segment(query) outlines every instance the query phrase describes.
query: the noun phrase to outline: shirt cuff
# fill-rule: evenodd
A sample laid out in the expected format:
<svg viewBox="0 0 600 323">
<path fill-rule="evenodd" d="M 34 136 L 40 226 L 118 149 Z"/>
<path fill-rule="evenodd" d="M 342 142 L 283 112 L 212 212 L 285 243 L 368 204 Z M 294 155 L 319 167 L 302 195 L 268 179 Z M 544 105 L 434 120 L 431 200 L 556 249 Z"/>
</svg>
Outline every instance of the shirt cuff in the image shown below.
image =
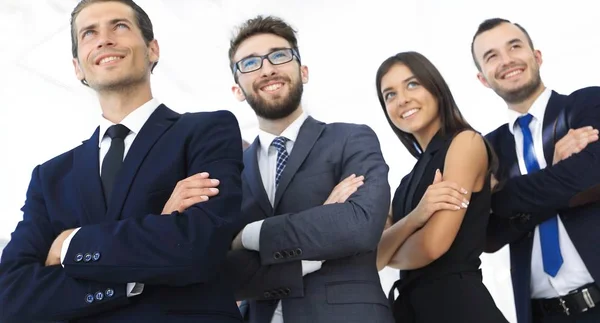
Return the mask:
<svg viewBox="0 0 600 323">
<path fill-rule="evenodd" d="M 64 267 L 64 264 L 63 263 L 71 241 L 74 235 L 79 231 L 80 227 L 75 229 L 74 229 L 68 237 L 64 240 L 62 245 L 61 248 L 60 262 L 63 267 Z"/>
<path fill-rule="evenodd" d="M 142 293 L 144 288 L 144 284 L 142 283 L 128 283 L 127 286 L 127 297 L 131 297 L 136 296 Z"/>
<path fill-rule="evenodd" d="M 303 260 L 301 261 L 302 269 L 302 276 L 315 272 L 321 269 L 322 263 L 324 262 L 320 261 L 317 261 Z"/>
<path fill-rule="evenodd" d="M 260 235 L 262 224 L 264 220 L 253 222 L 249 224 L 243 229 L 242 236 L 242 244 L 245 249 L 250 250 L 259 251 L 260 247 Z"/>
</svg>

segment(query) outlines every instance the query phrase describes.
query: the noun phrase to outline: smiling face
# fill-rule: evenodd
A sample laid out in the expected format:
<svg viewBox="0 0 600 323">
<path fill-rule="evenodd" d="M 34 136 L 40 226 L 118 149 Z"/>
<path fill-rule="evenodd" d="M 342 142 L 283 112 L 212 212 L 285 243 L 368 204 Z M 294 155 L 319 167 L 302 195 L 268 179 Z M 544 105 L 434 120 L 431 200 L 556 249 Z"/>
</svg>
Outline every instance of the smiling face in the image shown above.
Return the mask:
<svg viewBox="0 0 600 323">
<path fill-rule="evenodd" d="M 543 87 L 540 75 L 540 67 L 542 63 L 541 51 L 532 49 L 524 32 L 511 23 L 503 23 L 478 35 L 475 39 L 473 45 L 474 55 L 480 67 L 478 77 L 482 84 L 492 89 L 509 104 L 520 103 L 531 97 Z"/>
<path fill-rule="evenodd" d="M 247 73 L 237 72 L 237 84 L 233 86 L 232 90 L 237 99 L 241 101 L 246 100 L 258 116 L 270 120 L 283 119 L 291 114 L 299 108 L 304 84 L 308 82 L 308 67 L 300 66 L 297 59 L 278 65 L 272 65 L 266 57 L 262 62 L 262 67 L 255 71 Z M 277 49 L 290 48 L 290 43 L 283 38 L 272 34 L 259 34 L 250 37 L 242 42 L 233 56 L 233 61 L 237 62 L 251 56 L 260 56 L 268 54 Z"/>
<path fill-rule="evenodd" d="M 395 63 L 381 79 L 381 92 L 385 105 L 387 115 L 395 126 L 402 131 L 408 133 L 415 135 L 415 137 L 426 137 L 433 136 L 439 129 L 441 124 L 437 99 L 423 86 L 408 67 L 401 63 Z"/>
<path fill-rule="evenodd" d="M 77 58 L 72 59 L 78 80 L 85 80 L 90 87 L 98 91 L 111 90 L 120 90 L 128 87 L 145 83 L 149 84 L 149 80 L 152 64 L 158 61 L 159 55 L 159 49 L 156 39 L 146 43 L 136 22 L 135 14 L 132 8 L 122 3 L 109 1 L 91 4 L 83 9 L 77 16 L 74 22 L 75 36 L 78 40 L 77 49 Z"/>
</svg>

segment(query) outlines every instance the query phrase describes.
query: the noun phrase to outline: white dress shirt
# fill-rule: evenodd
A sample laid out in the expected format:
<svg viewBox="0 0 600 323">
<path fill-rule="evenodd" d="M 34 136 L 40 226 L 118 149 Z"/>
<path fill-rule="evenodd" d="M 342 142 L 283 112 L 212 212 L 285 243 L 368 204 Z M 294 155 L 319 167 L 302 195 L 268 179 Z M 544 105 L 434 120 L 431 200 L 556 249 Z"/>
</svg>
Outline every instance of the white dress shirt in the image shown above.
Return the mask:
<svg viewBox="0 0 600 323">
<path fill-rule="evenodd" d="M 535 230 L 531 262 L 531 299 L 553 298 L 566 295 L 571 291 L 594 281 L 572 242 L 558 214 L 559 242 L 563 263 L 555 278 L 544 272 L 542 258 L 539 230 L 539 226 L 536 226 Z M 532 133 L 535 155 L 541 170 L 547 166 L 544 156 L 542 134 L 545 111 L 552 92 L 547 87 L 544 92 L 539 96 L 528 111 L 533 117 L 529 127 Z M 527 170 L 523 156 L 523 136 L 517 120 L 523 114 L 509 109 L 508 113 L 509 121 L 509 129 L 514 135 L 517 157 L 521 174 L 527 174 Z"/>
<path fill-rule="evenodd" d="M 258 165 L 262 181 L 269 200 L 272 206 L 274 205 L 274 200 L 276 192 L 276 184 L 275 180 L 277 159 L 277 151 L 275 147 L 271 146 L 272 141 L 278 136 L 271 134 L 262 130 L 259 130 L 258 138 L 259 136 L 260 147 L 257 152 Z M 264 220 L 260 220 L 249 224 L 245 227 L 242 233 L 242 244 L 246 249 L 260 251 L 260 231 Z M 294 144 L 295 143 L 302 125 L 309 116 L 304 112 L 279 135 L 287 138 L 286 147 L 288 154 L 291 155 Z M 303 276 L 309 273 L 315 272 L 321 268 L 322 261 L 312 261 L 302 260 L 302 272 Z M 282 303 L 279 301 L 273 317 L 271 323 L 283 323 Z"/>
<path fill-rule="evenodd" d="M 153 97 L 152 99 L 133 111 L 122 120 L 120 124 L 126 126 L 130 131 L 124 140 L 124 153 L 123 158 L 125 158 L 135 138 L 145 123 L 161 103 Z M 109 136 L 105 136 L 106 132 L 110 126 L 115 125 L 110 121 L 101 116 L 99 124 L 99 174 L 101 172 L 103 160 L 107 153 L 110 147 L 111 139 Z M 138 295 L 142 293 L 144 286 L 142 283 L 127 283 L 127 296 L 129 297 Z M 61 250 L 61 264 L 63 263 L 71 241 L 74 236 L 79 230 L 77 227 L 64 241 Z"/>
</svg>

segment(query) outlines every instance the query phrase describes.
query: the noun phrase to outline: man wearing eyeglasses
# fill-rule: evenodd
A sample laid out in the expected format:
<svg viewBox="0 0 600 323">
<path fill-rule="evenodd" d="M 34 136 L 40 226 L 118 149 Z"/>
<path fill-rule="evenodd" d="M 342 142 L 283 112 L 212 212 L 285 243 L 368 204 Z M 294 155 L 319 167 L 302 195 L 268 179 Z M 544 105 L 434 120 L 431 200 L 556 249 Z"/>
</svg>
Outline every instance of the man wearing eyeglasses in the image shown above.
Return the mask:
<svg viewBox="0 0 600 323">
<path fill-rule="evenodd" d="M 244 153 L 243 192 L 242 212 L 248 224 L 237 234 L 228 257 L 228 269 L 237 289 L 237 299 L 248 300 L 241 306 L 247 320 L 252 323 L 393 322 L 375 264 L 377 245 L 382 233 L 390 202 L 390 188 L 387 180 L 388 168 L 383 158 L 377 136 L 368 126 L 338 123 L 326 124 L 309 117 L 300 105 L 304 86 L 308 81 L 308 67 L 302 64 L 294 30 L 280 18 L 259 16 L 245 22 L 231 41 L 229 57 L 235 83 L 231 90 L 238 100 L 247 102 L 256 114 L 260 130 L 258 136 Z"/>
</svg>

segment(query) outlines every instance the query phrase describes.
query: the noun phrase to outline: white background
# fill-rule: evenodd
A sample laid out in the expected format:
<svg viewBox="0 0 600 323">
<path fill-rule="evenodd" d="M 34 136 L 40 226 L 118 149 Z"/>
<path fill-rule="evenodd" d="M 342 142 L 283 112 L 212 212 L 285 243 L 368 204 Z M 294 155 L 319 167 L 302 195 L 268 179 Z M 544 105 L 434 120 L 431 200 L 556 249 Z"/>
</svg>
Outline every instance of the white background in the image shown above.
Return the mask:
<svg viewBox="0 0 600 323">
<path fill-rule="evenodd" d="M 297 29 L 301 55 L 310 72 L 310 81 L 305 87 L 303 106 L 315 118 L 328 122 L 340 121 L 369 124 L 379 136 L 385 158 L 391 169 L 389 179 L 393 192 L 403 175 L 410 171 L 415 161 L 405 150 L 389 128 L 376 97 L 374 82 L 375 70 L 384 59 L 400 51 L 414 50 L 423 53 L 438 67 L 449 84 L 462 111 L 473 126 L 484 134 L 504 123 L 506 106 L 494 93 L 479 84 L 470 54 L 470 41 L 479 23 L 486 18 L 501 17 L 521 23 L 531 33 L 535 46 L 543 52 L 542 77 L 547 86 L 565 94 L 584 86 L 598 85 L 600 46 L 598 31 L 599 5 L 593 0 L 552 1 L 524 0 L 487 1 L 479 0 L 371 0 L 367 1 L 301 0 L 138 0 L 151 17 L 161 49 L 161 59 L 152 80 L 155 96 L 178 112 L 228 109 L 237 115 L 245 140 L 252 141 L 257 133 L 255 117 L 247 104 L 235 101 L 230 91 L 233 80 L 228 69 L 227 50 L 232 28 L 244 20 L 257 14 L 275 14 L 285 19 Z M 72 67 L 69 28 L 70 13 L 77 0 L 0 0 L 0 152 L 0 179 L 2 183 L 0 198 L 0 249 L 22 216 L 20 211 L 33 167 L 77 145 L 94 131 L 100 111 L 94 94 L 76 81 Z M 508 319 L 514 322 L 507 249 L 496 254 L 483 256 L 484 281 Z M 397 276 L 395 271 L 387 269 L 380 274 L 386 291 Z"/>
</svg>

